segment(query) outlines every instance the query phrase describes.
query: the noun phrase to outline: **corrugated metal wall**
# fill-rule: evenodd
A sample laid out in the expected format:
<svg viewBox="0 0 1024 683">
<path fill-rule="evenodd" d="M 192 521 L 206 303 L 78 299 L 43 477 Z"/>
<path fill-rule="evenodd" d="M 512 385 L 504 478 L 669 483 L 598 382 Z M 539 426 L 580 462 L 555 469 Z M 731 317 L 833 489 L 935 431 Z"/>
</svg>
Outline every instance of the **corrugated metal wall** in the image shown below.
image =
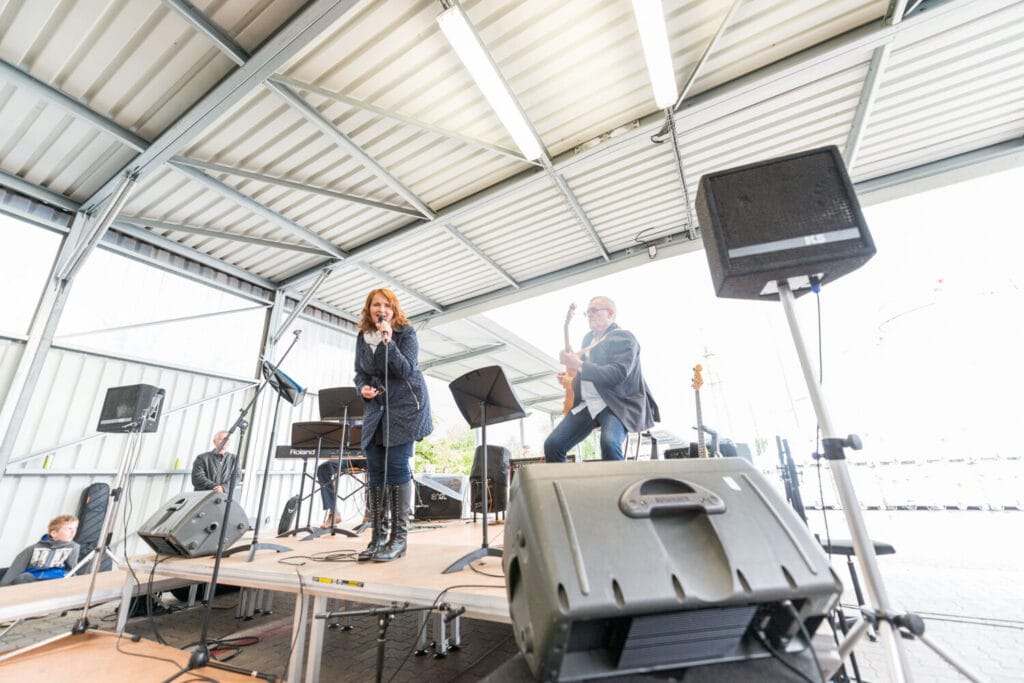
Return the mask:
<svg viewBox="0 0 1024 683">
<path fill-rule="evenodd" d="M 93 481 L 113 482 L 129 437 L 113 434 L 98 434 L 95 430 L 105 393 L 109 387 L 142 383 L 166 389 L 167 397 L 158 432 L 144 435 L 136 464 L 115 525 L 115 552 L 120 558 L 127 529 L 129 555 L 147 551 L 134 532 L 162 503 L 184 490 L 191 490 L 190 473 L 193 456 L 209 449 L 213 433 L 232 424 L 253 394 L 254 381 L 117 358 L 66 347 L 55 347 L 47 357 L 9 466 L 0 484 L 0 566 L 6 566 L 17 552 L 45 532 L 48 520 L 59 514 L 76 512 L 82 492 Z M 295 326 L 303 329 L 302 339 L 285 363 L 285 369 L 313 393 L 322 387 L 351 385 L 353 338 L 351 334 L 300 319 Z M 276 398 L 266 391 L 257 403 L 248 443 L 243 445 L 243 463 L 246 471 L 242 502 L 250 516 L 256 515 Z M 264 538 L 274 535 L 285 500 L 299 491 L 302 462 L 273 460 L 263 516 L 272 520 Z M 296 407 L 281 403 L 276 443 L 290 443 L 290 426 L 294 421 L 315 420 L 319 415 L 315 392 Z M 0 340 L 0 386 L 5 390 L 23 346 L 14 340 Z M 342 511 L 348 519 L 360 514 L 355 496 Z M 320 520 L 320 503 L 315 504 L 314 523 Z"/>
</svg>

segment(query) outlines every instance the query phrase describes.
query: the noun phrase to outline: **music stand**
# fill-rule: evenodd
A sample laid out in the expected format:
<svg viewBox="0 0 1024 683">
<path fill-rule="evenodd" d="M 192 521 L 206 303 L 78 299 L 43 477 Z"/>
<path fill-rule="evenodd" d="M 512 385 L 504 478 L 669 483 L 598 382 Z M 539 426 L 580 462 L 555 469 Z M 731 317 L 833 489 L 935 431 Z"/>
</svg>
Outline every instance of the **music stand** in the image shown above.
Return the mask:
<svg viewBox="0 0 1024 683">
<path fill-rule="evenodd" d="M 277 396 L 268 447 L 255 526 L 251 543 L 232 548 L 223 554 L 228 556 L 249 549 L 248 561 L 253 562 L 257 551 L 261 549 L 270 549 L 281 552 L 292 550 L 282 545 L 259 542 L 259 537 L 271 463 L 275 446 L 279 412 L 282 398 L 295 406 L 299 405 L 305 397 L 305 389 L 269 361 L 264 360 L 261 367 L 263 378 L 275 391 Z"/>
<path fill-rule="evenodd" d="M 310 476 L 307 470 L 308 458 L 303 457 L 303 474 L 300 480 L 300 491 L 295 524 L 295 528 L 277 535 L 281 537 L 294 535 L 302 531 L 314 534 L 314 529 L 312 525 L 313 498 L 317 490 L 317 479 L 316 475 L 322 448 L 340 448 L 342 435 L 342 428 L 335 423 L 317 421 L 292 423 L 291 438 L 291 448 L 314 448 L 314 469 L 313 482 L 309 493 L 310 503 L 308 508 L 306 525 L 300 527 L 302 507 L 303 502 L 306 498 L 305 489 L 305 482 Z"/>
<path fill-rule="evenodd" d="M 500 366 L 490 366 L 471 371 L 452 381 L 449 385 L 457 406 L 471 428 L 481 428 L 482 460 L 481 464 L 484 480 L 482 488 L 482 512 L 483 522 L 481 547 L 467 554 L 445 569 L 442 573 L 451 573 L 462 570 L 474 560 L 484 557 L 502 557 L 502 549 L 490 548 L 488 544 L 488 502 L 486 481 L 487 465 L 487 449 L 486 426 L 525 417 L 526 411 L 514 393 Z"/>
<path fill-rule="evenodd" d="M 360 491 L 366 488 L 366 483 L 353 476 L 348 468 L 344 467 L 346 451 L 360 450 L 361 429 L 365 403 L 355 387 L 323 388 L 318 395 L 321 420 L 337 420 L 342 429 L 341 444 L 338 467 L 334 474 L 334 497 L 330 511 L 332 523 L 328 529 L 314 529 L 314 535 L 302 540 L 310 540 L 330 531 L 332 536 L 339 532 L 353 538 L 369 526 L 369 521 L 362 522 L 353 530 L 342 529 L 335 522 L 340 479 L 343 468 L 347 477 L 351 475 L 360 486 L 341 499 L 346 500 Z M 356 427 L 360 428 L 357 435 Z"/>
</svg>

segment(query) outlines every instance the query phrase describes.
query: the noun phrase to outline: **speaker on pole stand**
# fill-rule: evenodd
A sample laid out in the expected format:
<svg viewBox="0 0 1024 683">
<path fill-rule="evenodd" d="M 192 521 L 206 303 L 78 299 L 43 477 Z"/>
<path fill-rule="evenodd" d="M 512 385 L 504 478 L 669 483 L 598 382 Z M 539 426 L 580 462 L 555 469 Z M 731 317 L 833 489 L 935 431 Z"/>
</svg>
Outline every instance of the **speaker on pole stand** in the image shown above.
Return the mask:
<svg viewBox="0 0 1024 683">
<path fill-rule="evenodd" d="M 863 609 L 864 619 L 876 626 L 885 647 L 891 680 L 898 682 L 912 679 L 901 639 L 919 639 L 961 673 L 974 682 L 979 677 L 924 635 L 924 622 L 914 613 L 897 614 L 892 609 L 846 462 L 845 450 L 862 448 L 857 435 L 839 436 L 834 426 L 795 313 L 795 299 L 857 269 L 874 255 L 875 247 L 838 147 L 829 146 L 704 175 L 701 179 L 695 203 L 715 291 L 718 297 L 781 301 L 823 438 L 824 455 L 832 472 L 867 588 L 870 607 Z M 857 639 L 866 629 L 856 628 L 850 633 Z"/>
</svg>

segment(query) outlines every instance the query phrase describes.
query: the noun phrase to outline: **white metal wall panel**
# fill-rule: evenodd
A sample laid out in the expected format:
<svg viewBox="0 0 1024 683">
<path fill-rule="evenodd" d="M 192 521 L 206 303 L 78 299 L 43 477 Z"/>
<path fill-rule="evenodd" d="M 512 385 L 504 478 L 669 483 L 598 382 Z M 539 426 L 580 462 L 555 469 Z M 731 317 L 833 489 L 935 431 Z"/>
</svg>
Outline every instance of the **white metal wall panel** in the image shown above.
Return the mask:
<svg viewBox="0 0 1024 683">
<path fill-rule="evenodd" d="M 127 528 L 132 535 L 163 501 L 183 490 L 191 490 L 190 475 L 193 456 L 209 449 L 214 432 L 231 425 L 252 394 L 250 381 L 119 360 L 57 347 L 48 356 L 6 474 L 0 482 L 0 534 L 5 541 L 0 552 L 0 567 L 8 563 L 13 555 L 44 532 L 47 521 L 58 514 L 76 512 L 82 489 L 93 481 L 113 481 L 128 437 L 95 432 L 104 396 L 108 387 L 142 383 L 163 387 L 168 393 L 158 432 L 143 435 L 140 454 L 122 512 L 128 514 Z M 353 339 L 350 335 L 307 321 L 299 321 L 295 327 L 304 330 L 298 345 L 283 367 L 289 374 L 314 391 L 322 387 L 351 385 Z M 255 516 L 276 401 L 268 390 L 259 400 L 245 462 L 246 478 L 242 501 L 248 513 Z M 268 534 L 273 534 L 284 502 L 298 491 L 302 462 L 273 460 L 264 514 L 274 519 Z M 319 416 L 316 394 L 310 394 L 297 408 L 283 402 L 278 418 L 277 444 L 289 444 L 291 422 L 316 420 Z M 0 378 L 17 352 L 17 344 L 5 341 L 0 347 Z M 343 508 L 349 519 L 361 513 L 358 495 Z M 128 546 L 129 554 L 146 551 L 133 535 Z M 114 538 L 117 543 L 124 537 L 120 520 Z M 315 519 L 321 514 L 318 500 Z M 213 400 L 190 406 L 209 397 Z M 237 436 L 231 447 L 237 449 Z"/>
</svg>

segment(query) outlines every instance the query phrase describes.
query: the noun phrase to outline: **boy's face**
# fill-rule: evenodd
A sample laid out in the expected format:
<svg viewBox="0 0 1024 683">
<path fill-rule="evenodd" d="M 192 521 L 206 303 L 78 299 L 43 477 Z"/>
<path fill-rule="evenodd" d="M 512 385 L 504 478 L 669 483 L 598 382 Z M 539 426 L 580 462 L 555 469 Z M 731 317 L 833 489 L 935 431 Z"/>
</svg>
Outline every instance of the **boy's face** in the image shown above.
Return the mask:
<svg viewBox="0 0 1024 683">
<path fill-rule="evenodd" d="M 56 541 L 68 542 L 73 540 L 77 532 L 78 524 L 74 522 L 66 523 L 57 528 L 50 530 L 50 538 Z"/>
</svg>

